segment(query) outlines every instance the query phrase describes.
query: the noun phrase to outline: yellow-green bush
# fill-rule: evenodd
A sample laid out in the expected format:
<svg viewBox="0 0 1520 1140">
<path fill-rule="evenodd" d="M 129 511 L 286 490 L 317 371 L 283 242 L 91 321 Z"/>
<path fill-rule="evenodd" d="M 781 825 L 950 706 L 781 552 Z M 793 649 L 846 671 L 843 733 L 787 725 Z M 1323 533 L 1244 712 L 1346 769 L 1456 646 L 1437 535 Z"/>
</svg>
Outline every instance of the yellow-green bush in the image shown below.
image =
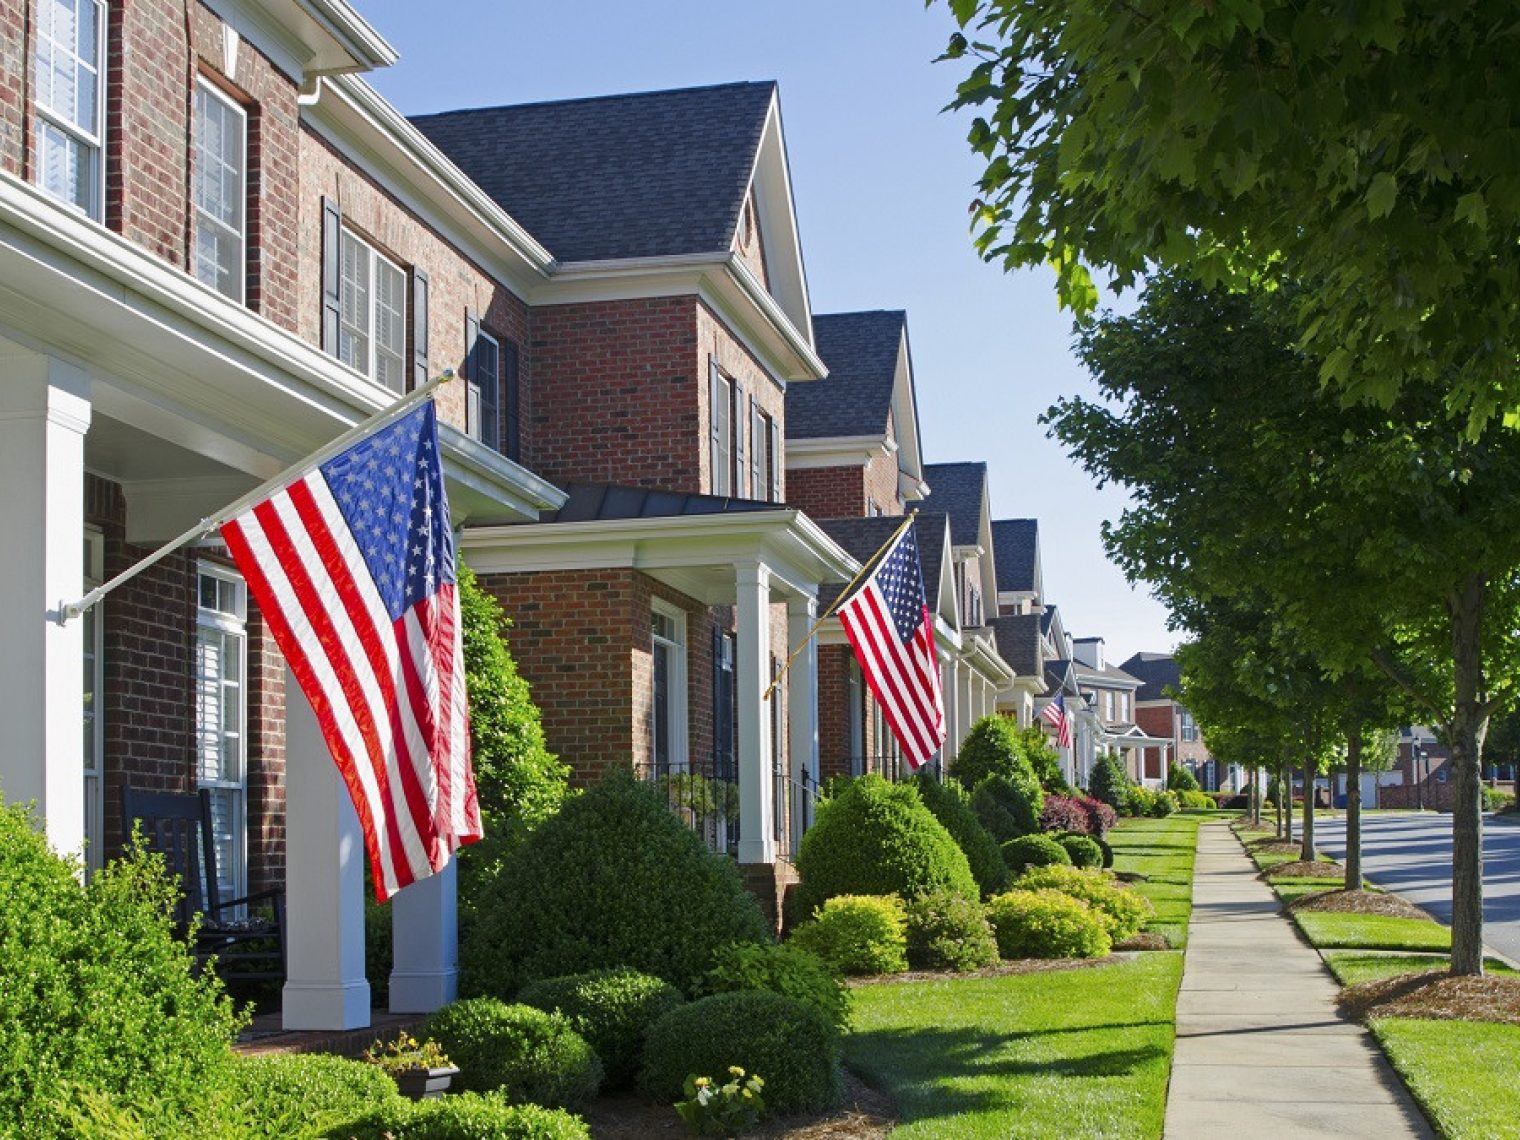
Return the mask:
<svg viewBox="0 0 1520 1140">
<path fill-rule="evenodd" d="M 1106 956 L 1112 947 L 1104 919 L 1084 902 L 1054 890 L 1024 890 L 1014 889 L 987 902 L 987 915 L 996 935 L 1000 954 L 1005 959 L 1032 958 L 1089 958 Z"/>
<path fill-rule="evenodd" d="M 1156 912 L 1148 899 L 1100 871 L 1079 869 L 1075 867 L 1049 866 L 1030 869 L 1014 881 L 1014 888 L 1024 890 L 1054 890 L 1085 902 L 1103 919 L 1110 938 L 1114 942 L 1120 942 L 1134 936 Z"/>
<path fill-rule="evenodd" d="M 839 895 L 829 899 L 815 913 L 815 917 L 797 928 L 790 937 L 792 944 L 815 955 L 837 971 L 847 975 L 871 975 L 900 972 L 907 969 L 906 944 L 907 921 L 902 901 L 894 895 L 876 896 Z"/>
</svg>

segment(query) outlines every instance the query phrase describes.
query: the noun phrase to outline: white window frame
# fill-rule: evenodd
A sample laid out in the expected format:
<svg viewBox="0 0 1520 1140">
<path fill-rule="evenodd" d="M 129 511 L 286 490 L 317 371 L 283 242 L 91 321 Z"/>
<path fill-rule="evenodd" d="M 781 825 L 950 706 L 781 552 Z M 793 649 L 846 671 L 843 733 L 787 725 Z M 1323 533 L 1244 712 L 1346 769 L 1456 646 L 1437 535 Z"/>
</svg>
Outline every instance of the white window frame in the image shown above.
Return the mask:
<svg viewBox="0 0 1520 1140">
<path fill-rule="evenodd" d="M 196 787 L 212 789 L 213 797 L 219 792 L 232 792 L 232 868 L 219 867 L 234 898 L 248 894 L 247 793 L 248 759 L 247 725 L 248 713 L 248 683 L 247 588 L 243 578 L 236 571 L 216 563 L 202 562 L 197 565 L 195 588 L 197 634 L 196 663 L 193 679 L 197 706 L 202 699 L 201 686 L 205 680 L 200 669 L 199 641 L 202 630 L 235 637 L 237 646 L 239 695 L 236 731 L 237 747 L 234 756 L 234 778 L 206 779 L 203 773 L 199 720 L 195 723 Z M 236 603 L 232 613 L 207 609 L 201 605 L 200 592 L 203 577 L 233 584 L 236 589 Z"/>
<path fill-rule="evenodd" d="M 406 348 L 406 330 L 409 313 L 407 273 L 400 265 L 350 228 L 345 226 L 341 229 L 339 245 L 339 313 L 338 358 L 394 393 L 405 392 L 410 368 Z M 385 355 L 395 360 L 395 384 L 387 383 L 379 374 L 380 349 L 378 344 L 379 286 L 381 267 L 392 271 L 396 278 L 396 294 L 400 301 L 398 324 L 401 333 L 399 345 L 393 351 L 387 347 Z M 347 271 L 348 259 L 345 254 L 351 243 L 364 252 L 364 284 L 367 300 L 360 315 L 364 322 L 362 327 L 349 320 L 350 277 Z M 361 338 L 364 346 L 362 357 L 350 346 Z"/>
<path fill-rule="evenodd" d="M 83 715 L 86 751 L 83 764 L 84 806 L 85 869 L 88 876 L 101 869 L 104 863 L 105 780 L 104 749 L 104 602 L 98 602 L 84 613 L 85 690 Z M 104 535 L 98 528 L 86 527 L 84 534 L 84 585 L 86 592 L 104 581 Z"/>
<path fill-rule="evenodd" d="M 469 436 L 501 452 L 503 393 L 502 371 L 503 355 L 500 339 L 482 326 L 476 330 L 476 340 L 469 363 L 466 404 L 466 431 Z M 481 344 L 490 345 L 495 358 L 495 367 L 490 385 L 482 383 L 477 371 Z M 489 433 L 484 429 L 489 422 Z M 488 389 L 492 397 L 487 399 Z"/>
<path fill-rule="evenodd" d="M 208 97 L 232 112 L 239 130 L 237 151 L 238 183 L 236 198 L 238 224 L 234 227 L 213 216 L 203 208 L 199 194 L 205 156 L 199 131 L 203 120 L 199 104 L 195 108 L 192 127 L 192 140 L 196 161 L 196 176 L 190 189 L 196 230 L 191 246 L 192 272 L 197 278 L 240 304 L 244 302 L 246 294 L 247 260 L 248 135 L 247 110 L 203 77 L 197 77 L 195 92 L 197 103 L 202 96 Z M 199 254 L 199 235 L 203 225 L 236 238 L 237 246 L 236 263 L 231 274 L 234 291 L 228 292 L 214 280 L 209 281 L 202 275 Z"/>
<path fill-rule="evenodd" d="M 107 52 L 108 12 L 105 0 L 76 0 L 76 10 L 87 7 L 94 12 L 96 57 L 87 61 L 77 53 L 77 42 L 65 46 L 54 41 L 46 28 L 42 15 L 58 4 L 58 0 L 44 0 L 37 10 L 36 46 L 31 58 L 36 94 L 32 102 L 34 118 L 32 155 L 34 182 L 57 200 L 97 221 L 103 221 L 105 188 Z M 93 70 L 95 78 L 94 112 L 97 130 L 90 131 L 41 99 L 44 39 L 55 50 L 62 50 L 71 59 Z M 85 185 L 89 201 L 83 203 L 57 194 L 46 185 L 43 140 L 46 130 L 56 130 L 83 147 L 91 168 Z"/>
<path fill-rule="evenodd" d="M 670 674 L 667 680 L 667 714 L 670 731 L 669 773 L 673 774 L 689 772 L 688 662 L 686 614 L 678 608 L 657 598 L 651 601 L 651 665 L 650 762 L 653 767 L 655 743 L 654 648 L 659 645 L 669 652 Z M 667 638 L 654 631 L 654 616 L 663 617 L 672 623 L 674 638 Z"/>
<path fill-rule="evenodd" d="M 711 432 L 712 444 L 710 459 L 710 494 L 726 497 L 737 493 L 733 486 L 734 468 L 733 441 L 733 423 L 734 386 L 731 378 L 716 369 L 714 373 L 715 382 L 711 385 L 712 405 L 710 415 L 714 421 Z"/>
</svg>

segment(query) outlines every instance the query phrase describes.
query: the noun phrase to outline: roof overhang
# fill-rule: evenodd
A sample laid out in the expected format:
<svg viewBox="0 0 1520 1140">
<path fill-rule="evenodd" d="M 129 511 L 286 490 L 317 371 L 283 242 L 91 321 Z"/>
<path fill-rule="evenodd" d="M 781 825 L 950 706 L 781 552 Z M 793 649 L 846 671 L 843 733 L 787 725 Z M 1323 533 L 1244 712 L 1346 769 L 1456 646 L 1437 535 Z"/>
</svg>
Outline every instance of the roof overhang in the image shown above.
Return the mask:
<svg viewBox="0 0 1520 1140">
<path fill-rule="evenodd" d="M 1101 744 L 1110 745 L 1121 745 L 1131 747 L 1157 747 L 1170 746 L 1175 743 L 1171 737 L 1155 737 L 1144 733 L 1135 726 L 1125 732 L 1115 733 L 1100 729 L 1098 739 Z"/>
<path fill-rule="evenodd" d="M 269 57 L 276 66 L 302 86 L 319 76 L 365 71 L 394 64 L 400 57 L 394 48 L 344 0 L 205 0 L 207 6 L 235 31 Z"/>
<path fill-rule="evenodd" d="M 788 438 L 786 442 L 785 469 L 792 470 L 844 467 L 864 467 L 877 457 L 894 453 L 898 446 L 884 434 L 876 435 L 842 436 L 807 438 Z"/>
<path fill-rule="evenodd" d="M 962 631 L 962 642 L 961 659 L 988 680 L 995 683 L 999 689 L 1011 686 L 1017 675 L 1015 670 L 997 653 L 993 631 L 985 626 Z"/>
</svg>

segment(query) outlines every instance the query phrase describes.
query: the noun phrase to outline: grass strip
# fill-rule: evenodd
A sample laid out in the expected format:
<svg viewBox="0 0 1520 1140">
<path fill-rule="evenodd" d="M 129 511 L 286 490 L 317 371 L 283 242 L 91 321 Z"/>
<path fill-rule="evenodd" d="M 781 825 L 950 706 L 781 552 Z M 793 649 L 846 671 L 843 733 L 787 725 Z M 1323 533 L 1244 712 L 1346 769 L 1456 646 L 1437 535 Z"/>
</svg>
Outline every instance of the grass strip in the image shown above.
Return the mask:
<svg viewBox="0 0 1520 1140">
<path fill-rule="evenodd" d="M 1364 953 L 1349 951 L 1331 951 L 1323 955 L 1324 959 L 1339 983 L 1344 987 L 1403 974 L 1449 968 L 1449 956 L 1430 954 Z M 1485 968 L 1488 972 L 1501 975 L 1512 975 L 1517 972 L 1497 959 L 1486 959 Z"/>
<path fill-rule="evenodd" d="M 1510 1137 L 1516 1135 L 1515 1088 L 1520 1085 L 1520 1026 L 1509 1024 L 1386 1018 L 1372 1021 L 1371 1029 L 1395 1068 L 1443 1136 L 1451 1140 Z"/>
<path fill-rule="evenodd" d="M 1160 1137 L 1174 1037 L 1176 995 L 1181 976 L 1182 955 L 1158 951 L 1113 965 L 992 977 L 910 982 L 860 987 L 852 991 L 854 1030 L 845 1041 L 845 1061 L 867 1081 L 891 1095 L 901 1115 L 893 1140 L 1003 1140 L 1014 1137 L 1076 1136 L 1098 1138 Z"/>
<path fill-rule="evenodd" d="M 1296 910 L 1290 913 L 1312 945 L 1319 949 L 1372 949 L 1449 952 L 1451 939 L 1450 929 L 1432 920 L 1396 917 L 1384 915 Z"/>
<path fill-rule="evenodd" d="M 1165 938 L 1173 948 L 1185 948 L 1192 905 L 1192 890 L 1198 827 L 1212 817 L 1207 812 L 1196 815 L 1175 815 L 1160 819 L 1123 819 L 1107 836 L 1114 853 L 1114 871 L 1144 874 L 1147 880 L 1131 884 L 1135 890 L 1151 901 L 1157 913 L 1144 929 Z"/>
</svg>

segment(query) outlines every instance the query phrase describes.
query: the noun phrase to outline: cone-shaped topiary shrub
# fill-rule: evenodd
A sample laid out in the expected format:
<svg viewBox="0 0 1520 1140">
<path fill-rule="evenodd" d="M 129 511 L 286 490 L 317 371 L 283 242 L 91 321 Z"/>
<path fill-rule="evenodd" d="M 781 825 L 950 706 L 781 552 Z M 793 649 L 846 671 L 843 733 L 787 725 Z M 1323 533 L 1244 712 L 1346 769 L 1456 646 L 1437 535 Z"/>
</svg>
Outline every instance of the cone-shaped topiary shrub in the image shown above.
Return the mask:
<svg viewBox="0 0 1520 1140">
<path fill-rule="evenodd" d="M 966 857 L 949 832 L 924 805 L 914 787 L 890 783 L 874 773 L 851 781 L 839 794 L 820 806 L 814 826 L 803 836 L 798 861 L 801 881 L 796 893 L 799 912 L 806 916 L 830 897 L 847 894 L 868 895 L 896 894 L 906 899 L 938 889 L 948 889 L 973 900 L 980 894 Z"/>
<path fill-rule="evenodd" d="M 565 805 L 506 854 L 493 893 L 476 901 L 476 920 L 461 945 L 461 992 L 510 997 L 523 982 L 622 966 L 663 978 L 686 992 L 695 992 L 716 948 L 732 941 L 765 941 L 771 934 L 755 900 L 743 889 L 733 861 L 710 852 L 699 837 L 673 815 L 662 796 L 627 773 L 617 773 Z"/>
<path fill-rule="evenodd" d="M 643 1039 L 648 1027 L 685 1000 L 681 992 L 664 980 L 630 969 L 595 971 L 529 983 L 518 995 L 519 1002 L 546 1011 L 562 1013 L 594 1049 L 605 1067 L 607 1088 L 630 1087 L 636 1078 L 642 1058 Z"/>
<path fill-rule="evenodd" d="M 1035 742 L 1033 737 L 1027 739 L 1012 718 L 996 714 L 982 717 L 973 725 L 950 768 L 950 775 L 971 791 L 989 777 L 1000 776 L 1016 784 L 1032 803 L 1034 819 L 1038 818 L 1041 808 L 1041 791 L 1040 776 L 1031 760 L 1031 749 Z M 1042 748 L 1048 749 L 1039 730 L 1034 730 Z M 1043 765 L 1045 758 L 1042 754 L 1039 758 Z"/>
<path fill-rule="evenodd" d="M 1063 847 L 1050 836 L 1042 834 L 1018 837 L 1005 843 L 1002 849 L 1004 858 L 1010 868 L 1016 875 L 1027 868 L 1055 865 L 1070 865 L 1071 859 Z"/>
<path fill-rule="evenodd" d="M 912 779 L 923 802 L 950 834 L 965 855 L 983 898 L 1007 889 L 1010 873 L 1001 855 L 998 842 L 983 825 L 972 808 L 970 794 L 957 782 L 941 783 L 931 770 L 924 768 Z"/>
<path fill-rule="evenodd" d="M 1090 775 L 1088 794 L 1120 813 L 1125 812 L 1130 781 L 1121 761 L 1112 753 L 1105 753 L 1097 758 Z"/>
<path fill-rule="evenodd" d="M 509 1005 L 492 998 L 478 998 L 452 1003 L 433 1014 L 425 1024 L 425 1035 L 438 1043 L 461 1073 L 454 1079 L 463 1091 L 494 1092 L 513 1102 L 576 1109 L 593 1099 L 601 1084 L 604 1070 L 593 1048 L 572 1027 L 569 1018 L 524 1005 Z"/>
</svg>

